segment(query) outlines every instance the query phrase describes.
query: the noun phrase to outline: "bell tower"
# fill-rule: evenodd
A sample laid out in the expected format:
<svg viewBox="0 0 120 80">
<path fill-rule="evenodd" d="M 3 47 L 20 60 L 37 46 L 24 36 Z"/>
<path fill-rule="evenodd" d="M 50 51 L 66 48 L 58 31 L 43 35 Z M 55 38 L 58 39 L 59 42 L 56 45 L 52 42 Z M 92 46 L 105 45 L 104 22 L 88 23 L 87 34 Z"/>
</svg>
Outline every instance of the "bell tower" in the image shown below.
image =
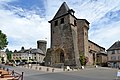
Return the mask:
<svg viewBox="0 0 120 80">
<path fill-rule="evenodd" d="M 77 19 L 74 15 L 75 11 L 73 9 L 69 9 L 69 8 L 66 3 L 67 2 L 64 2 L 59 9 L 53 19 L 48 22 L 51 24 L 51 48 L 53 48 L 54 49 L 53 56 L 57 56 L 56 57 L 52 57 L 53 63 L 54 64 L 60 64 L 61 62 L 66 66 L 75 66 L 80 67 L 79 55 L 78 44 L 78 38 L 77 34 L 78 36 L 77 29 Z M 62 53 L 61 53 L 56 51 L 62 51 Z M 64 61 L 61 60 L 63 59 Z M 60 55 L 58 54 L 60 53 Z"/>
</svg>

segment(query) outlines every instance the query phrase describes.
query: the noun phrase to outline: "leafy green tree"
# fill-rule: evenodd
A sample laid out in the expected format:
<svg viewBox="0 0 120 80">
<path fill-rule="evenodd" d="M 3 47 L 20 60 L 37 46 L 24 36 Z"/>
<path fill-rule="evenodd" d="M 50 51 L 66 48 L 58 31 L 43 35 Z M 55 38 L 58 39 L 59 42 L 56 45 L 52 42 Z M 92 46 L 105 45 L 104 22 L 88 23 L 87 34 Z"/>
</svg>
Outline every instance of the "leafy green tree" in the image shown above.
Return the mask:
<svg viewBox="0 0 120 80">
<path fill-rule="evenodd" d="M 7 56 L 7 59 L 10 60 L 12 59 L 12 51 L 9 51 L 8 47 L 5 52 L 6 52 Z"/>
<path fill-rule="evenodd" d="M 85 57 L 83 53 L 81 51 L 80 53 L 80 58 L 79 59 L 82 66 L 85 66 L 88 61 L 88 57 Z"/>
<path fill-rule="evenodd" d="M 6 34 L 2 33 L 1 29 L 0 31 L 0 50 L 4 49 L 8 44 L 7 38 Z"/>
</svg>

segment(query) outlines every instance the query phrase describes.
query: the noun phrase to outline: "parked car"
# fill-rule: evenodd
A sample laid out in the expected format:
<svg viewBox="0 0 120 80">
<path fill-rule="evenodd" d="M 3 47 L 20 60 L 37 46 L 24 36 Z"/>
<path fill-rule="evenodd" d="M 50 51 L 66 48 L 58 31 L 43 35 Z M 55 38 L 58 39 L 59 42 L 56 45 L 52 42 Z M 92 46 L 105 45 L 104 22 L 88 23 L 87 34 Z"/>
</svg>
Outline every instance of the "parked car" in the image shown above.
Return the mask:
<svg viewBox="0 0 120 80">
<path fill-rule="evenodd" d="M 22 66 L 26 64 L 25 62 L 16 62 L 15 65 L 18 66 Z"/>
<path fill-rule="evenodd" d="M 20 62 L 20 64 L 18 65 L 22 66 L 26 64 L 25 62 Z"/>
</svg>

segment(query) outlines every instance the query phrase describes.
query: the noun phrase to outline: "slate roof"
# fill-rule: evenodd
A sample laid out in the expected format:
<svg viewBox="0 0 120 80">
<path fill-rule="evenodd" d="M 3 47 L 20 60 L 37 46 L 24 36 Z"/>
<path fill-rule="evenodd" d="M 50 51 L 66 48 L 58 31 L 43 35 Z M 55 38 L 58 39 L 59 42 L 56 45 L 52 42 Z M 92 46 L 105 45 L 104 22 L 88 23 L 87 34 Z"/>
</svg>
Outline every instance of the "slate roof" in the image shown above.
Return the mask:
<svg viewBox="0 0 120 80">
<path fill-rule="evenodd" d="M 35 54 L 33 53 L 44 54 L 42 50 L 40 49 L 33 49 L 32 48 L 31 53 Z"/>
<path fill-rule="evenodd" d="M 34 54 L 36 53 L 44 55 L 46 54 L 40 49 L 24 49 L 26 50 L 21 50 L 16 53 L 27 53 Z"/>
<path fill-rule="evenodd" d="M 69 9 L 70 10 L 66 3 L 67 2 L 64 2 L 59 9 L 53 19 L 55 19 L 67 13 L 68 13 Z"/>
<path fill-rule="evenodd" d="M 103 49 L 104 51 L 105 49 L 106 48 L 99 46 L 101 45 L 99 45 L 95 43 L 90 40 L 88 40 L 88 42 L 93 44 Z"/>
<path fill-rule="evenodd" d="M 120 49 L 120 41 L 118 41 L 114 43 L 107 51 L 111 50 L 115 50 Z"/>
</svg>

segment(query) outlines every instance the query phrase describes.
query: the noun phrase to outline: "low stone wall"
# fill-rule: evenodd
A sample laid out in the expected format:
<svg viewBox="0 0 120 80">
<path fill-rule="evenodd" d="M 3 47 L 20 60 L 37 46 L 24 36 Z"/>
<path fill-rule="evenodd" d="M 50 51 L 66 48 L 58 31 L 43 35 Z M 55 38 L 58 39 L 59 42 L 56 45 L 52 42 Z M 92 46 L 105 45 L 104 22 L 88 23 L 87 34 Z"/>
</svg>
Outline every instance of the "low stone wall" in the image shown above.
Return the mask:
<svg viewBox="0 0 120 80">
<path fill-rule="evenodd" d="M 56 68 L 44 66 L 32 65 L 23 65 L 25 66 L 21 66 L 19 67 L 24 67 L 25 68 L 37 70 L 47 72 L 57 72 L 70 71 L 77 71 L 77 69 L 68 69 L 60 68 Z"/>
</svg>

